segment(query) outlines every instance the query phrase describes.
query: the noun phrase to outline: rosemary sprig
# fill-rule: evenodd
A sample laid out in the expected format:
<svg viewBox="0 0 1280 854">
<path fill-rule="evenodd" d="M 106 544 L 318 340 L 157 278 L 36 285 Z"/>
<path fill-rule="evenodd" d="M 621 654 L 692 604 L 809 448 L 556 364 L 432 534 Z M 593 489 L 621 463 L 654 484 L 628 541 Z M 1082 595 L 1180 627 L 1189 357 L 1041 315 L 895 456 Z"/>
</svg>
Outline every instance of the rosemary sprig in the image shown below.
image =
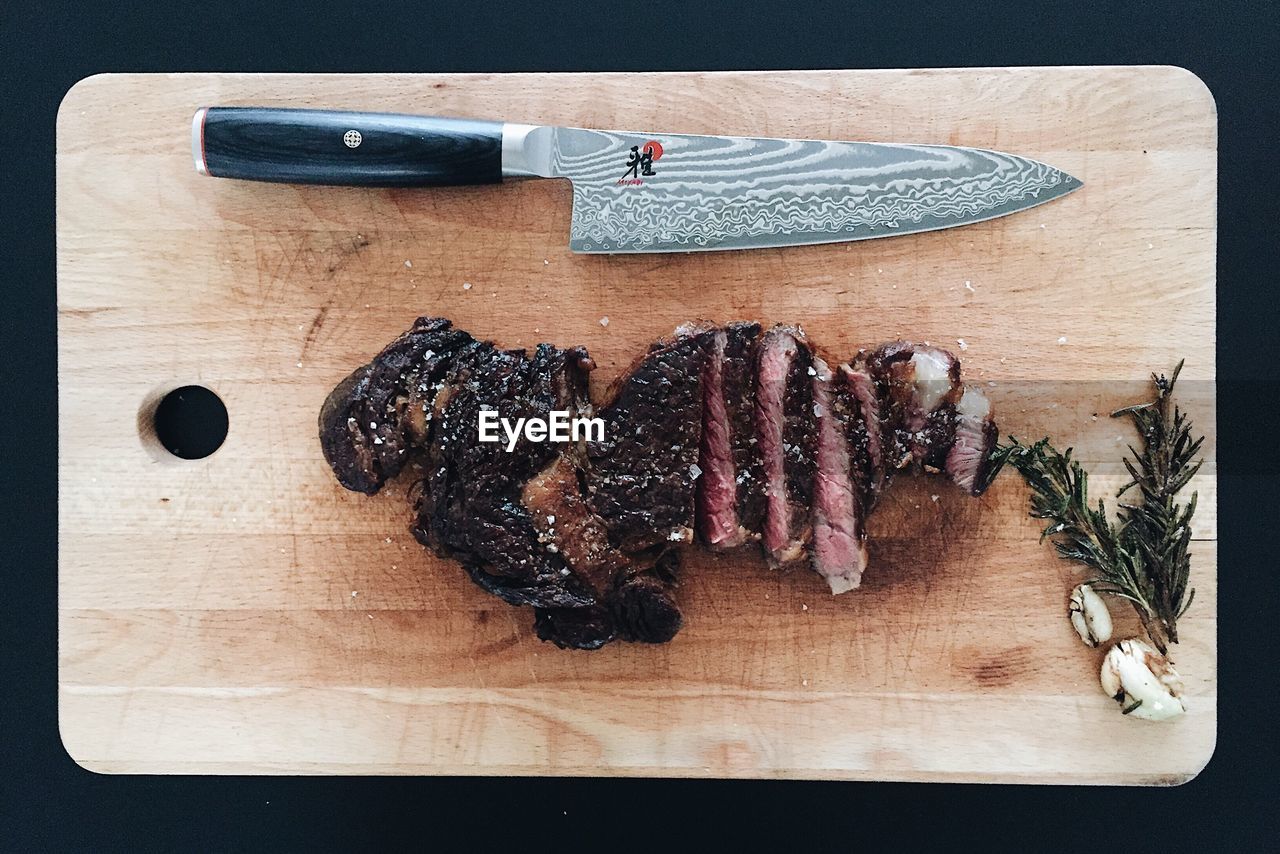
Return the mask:
<svg viewBox="0 0 1280 854">
<path fill-rule="evenodd" d="M 1132 480 L 1117 492 L 1120 499 L 1132 488 L 1137 487 L 1140 498 L 1136 503 L 1120 503 L 1119 515 L 1121 523 L 1140 547 L 1153 584 L 1154 602 L 1164 636 L 1171 642 L 1177 643 L 1176 620 L 1186 612 L 1194 597 L 1194 589 L 1188 589 L 1191 531 L 1190 522 L 1196 507 L 1197 494 L 1193 493 L 1185 506 L 1177 502 L 1177 495 L 1202 467 L 1203 460 L 1193 462 L 1203 445 L 1204 437 L 1193 438 L 1189 419 L 1172 400 L 1172 392 L 1183 365 L 1181 360 L 1170 378 L 1152 375 L 1157 399 L 1147 404 L 1128 407 L 1113 413 L 1113 417 L 1129 416 L 1142 439 L 1142 453 L 1129 446 L 1132 457 L 1123 460 Z"/>
<path fill-rule="evenodd" d="M 1040 538 L 1050 538 L 1059 557 L 1089 566 L 1097 575 L 1088 582 L 1099 592 L 1128 600 L 1134 607 L 1151 642 L 1163 653 L 1178 640 L 1176 622 L 1191 604 L 1195 591 L 1188 588 L 1191 531 L 1190 522 L 1196 506 L 1196 494 L 1183 506 L 1175 498 L 1204 462 L 1192 462 L 1202 446 L 1203 436 L 1192 439 L 1190 420 L 1172 401 L 1172 393 L 1183 362 L 1178 363 L 1171 378 L 1153 374 L 1155 400 L 1115 411 L 1111 417 L 1129 417 L 1139 433 L 1141 448 L 1128 447 L 1132 456 L 1122 460 L 1132 479 L 1117 492 L 1118 499 L 1135 487 L 1140 500 L 1120 504 L 1114 524 L 1100 499 L 1094 508 L 1089 502 L 1087 473 L 1072 457 L 1072 448 L 1060 454 L 1046 438 L 1026 446 L 1011 435 L 1009 445 L 998 445 L 991 458 L 990 479 L 1007 463 L 1017 470 L 1031 489 L 1031 517 L 1048 520 Z"/>
</svg>

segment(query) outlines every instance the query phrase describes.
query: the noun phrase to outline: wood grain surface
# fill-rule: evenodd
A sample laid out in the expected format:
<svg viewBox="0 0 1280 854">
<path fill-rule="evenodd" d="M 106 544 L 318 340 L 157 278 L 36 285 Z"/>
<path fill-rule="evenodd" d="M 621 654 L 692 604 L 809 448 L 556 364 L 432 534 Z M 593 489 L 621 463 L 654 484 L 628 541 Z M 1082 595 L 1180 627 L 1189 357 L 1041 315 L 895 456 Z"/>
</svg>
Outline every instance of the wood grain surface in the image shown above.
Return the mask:
<svg viewBox="0 0 1280 854">
<path fill-rule="evenodd" d="M 557 774 L 1175 784 L 1193 777 L 1211 757 L 1216 735 L 1216 478 L 1211 434 L 1202 475 L 1191 581 L 1198 591 L 1173 656 L 1188 685 L 1188 715 L 1167 725 L 1125 719 L 1097 685 L 1100 652 L 1083 647 L 1066 621 L 1066 594 L 1081 576 L 1039 544 L 1022 485 L 1008 474 L 977 501 L 935 480 L 899 480 L 871 523 L 871 567 L 862 590 L 833 598 L 815 573 L 773 574 L 756 557 L 689 554 L 680 592 L 687 627 L 665 647 L 616 643 L 594 653 L 560 651 L 535 639 L 530 610 L 507 607 L 411 541 L 405 481 L 370 499 L 341 490 L 317 448 L 315 414 L 331 385 L 424 313 L 509 346 L 586 344 L 600 365 L 593 382 L 605 385 L 651 340 L 692 318 L 801 322 L 819 345 L 838 355 L 900 335 L 952 347 L 994 400 L 1003 431 L 1076 446 L 1100 494 L 1124 482 L 1117 460 L 1133 433 L 1106 413 L 1145 394 L 1144 377 L 1186 358 L 1180 397 L 1206 431 L 1214 427 L 1216 113 L 1209 90 L 1183 69 L 1155 67 L 748 73 L 495 75 L 113 75 L 88 78 L 67 95 L 57 120 L 60 723 L 65 747 L 82 766 L 102 772 Z M 959 229 L 844 245 L 692 255 L 588 257 L 567 252 L 571 187 L 560 181 L 420 191 L 277 186 L 199 177 L 191 167 L 189 118 L 206 104 L 332 107 L 667 131 L 946 143 L 998 148 L 1047 161 L 1084 180 L 1082 191 L 1026 213 Z M 148 432 L 146 411 L 163 392 L 192 382 L 217 391 L 231 414 L 228 440 L 211 458 L 186 462 L 167 455 Z M 1115 606 L 1119 632 L 1136 632 L 1134 619 Z"/>
</svg>

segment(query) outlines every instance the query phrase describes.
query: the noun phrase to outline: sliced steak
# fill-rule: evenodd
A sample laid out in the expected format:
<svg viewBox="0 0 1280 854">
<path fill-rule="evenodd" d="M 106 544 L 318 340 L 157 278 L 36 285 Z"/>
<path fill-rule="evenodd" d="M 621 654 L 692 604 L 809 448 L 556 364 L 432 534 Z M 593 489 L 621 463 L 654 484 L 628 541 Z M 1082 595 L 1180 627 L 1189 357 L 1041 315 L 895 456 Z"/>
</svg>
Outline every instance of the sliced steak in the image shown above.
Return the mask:
<svg viewBox="0 0 1280 854">
<path fill-rule="evenodd" d="M 856 587 L 866 567 L 865 518 L 895 469 L 916 463 L 930 471 L 944 470 L 960 486 L 976 495 L 986 487 L 996 432 L 988 401 L 977 389 L 961 390 L 958 361 L 946 350 L 896 341 L 835 370 L 813 353 L 799 328 L 778 326 L 763 334 L 758 323 L 681 327 L 672 338 L 657 343 L 613 384 L 601 412 L 605 436 L 560 444 L 518 438 L 510 454 L 504 442 L 479 442 L 479 414 L 490 410 L 509 422 L 548 418 L 552 410 L 595 416 L 586 388 L 592 362 L 584 349 L 502 350 L 453 328 L 447 320 L 424 317 L 367 364 L 339 383 L 323 405 L 319 420 L 321 448 L 343 487 L 372 494 L 416 456 L 426 472 L 417 490 L 415 537 L 438 553 L 458 560 L 478 585 L 511 603 L 533 605 L 538 636 L 562 647 L 593 649 L 616 639 L 667 642 L 683 624 L 675 595 L 680 549 L 697 527 L 700 541 L 720 549 L 760 536 L 772 566 L 793 564 L 807 555 L 835 594 Z"/>
<path fill-rule="evenodd" d="M 756 434 L 762 463 L 766 509 L 762 538 L 766 556 L 775 567 L 801 560 L 811 535 L 808 510 L 812 499 L 816 443 L 816 434 L 811 377 L 814 371 L 811 351 L 800 329 L 778 325 L 765 334 L 759 348 L 755 416 Z"/>
<path fill-rule="evenodd" d="M 715 329 L 685 326 L 673 338 L 658 343 L 612 386 L 609 402 L 597 412 L 604 422 L 604 440 L 586 443 L 588 505 L 603 521 L 613 546 L 630 554 L 692 540 L 696 481 L 701 472 L 698 462 L 702 421 L 702 378 L 715 344 Z"/>
<path fill-rule="evenodd" d="M 453 329 L 449 320 L 422 316 L 406 331 L 369 362 L 341 381 L 325 399 L 318 421 L 321 450 L 339 482 L 348 489 L 374 495 L 386 481 L 395 477 L 411 457 L 426 441 L 432 415 L 431 403 L 457 351 L 475 341 L 465 332 Z"/>
<path fill-rule="evenodd" d="M 740 545 L 745 538 L 738 523 L 737 510 L 737 490 L 731 444 L 731 429 L 725 403 L 723 380 L 724 358 L 727 336 L 723 330 L 714 334 L 712 353 L 704 370 L 703 383 L 704 400 L 699 461 L 701 475 L 697 483 L 695 502 L 697 530 L 700 540 L 713 548 L 725 548 Z"/>
<path fill-rule="evenodd" d="M 946 458 L 945 469 L 951 480 L 974 496 L 980 495 L 989 484 L 990 456 L 995 449 L 998 439 L 998 430 L 993 417 L 990 402 L 980 390 L 967 386 L 956 406 L 956 419 L 955 438 Z"/>
<path fill-rule="evenodd" d="M 737 322 L 726 327 L 727 337 L 723 373 L 724 394 L 730 426 L 730 435 L 736 476 L 739 525 L 753 538 L 758 538 L 765 514 L 765 500 L 763 466 L 754 420 L 757 379 L 758 349 L 762 331 L 760 324 L 752 322 Z"/>
<path fill-rule="evenodd" d="M 812 558 L 814 569 L 826 579 L 834 595 L 858 587 L 867 562 L 865 528 L 861 506 L 862 485 L 857 482 L 849 435 L 853 426 L 861 417 L 851 390 L 839 374 L 834 374 L 823 359 L 814 358 L 815 375 L 812 379 L 814 410 L 817 422 L 816 472 L 814 482 L 812 512 L 813 535 Z"/>
<path fill-rule="evenodd" d="M 700 540 L 711 548 L 724 549 L 739 546 L 757 536 L 764 514 L 763 474 L 754 427 L 754 411 L 756 372 L 756 345 L 760 335 L 760 325 L 755 323 L 735 323 L 715 333 L 713 350 L 703 376 L 704 406 L 699 466 L 703 470 L 697 484 L 697 521 Z"/>
</svg>

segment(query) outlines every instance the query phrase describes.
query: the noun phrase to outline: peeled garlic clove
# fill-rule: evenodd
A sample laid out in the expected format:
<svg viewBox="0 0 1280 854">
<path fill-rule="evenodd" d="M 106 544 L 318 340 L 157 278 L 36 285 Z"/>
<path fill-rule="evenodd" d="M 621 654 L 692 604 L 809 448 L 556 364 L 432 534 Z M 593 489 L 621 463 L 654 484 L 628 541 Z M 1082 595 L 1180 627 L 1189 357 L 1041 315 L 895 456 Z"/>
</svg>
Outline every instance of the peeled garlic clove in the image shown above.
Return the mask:
<svg viewBox="0 0 1280 854">
<path fill-rule="evenodd" d="M 1181 698 L 1184 688 L 1181 678 L 1168 660 L 1149 644 L 1136 638 L 1118 642 L 1107 654 L 1102 665 L 1100 679 L 1103 690 L 1123 707 L 1129 716 L 1153 721 L 1164 720 L 1183 714 L 1186 710 Z"/>
<path fill-rule="evenodd" d="M 1112 621 L 1104 600 L 1087 584 L 1081 584 L 1074 588 L 1070 596 L 1069 614 L 1072 625 L 1085 643 L 1091 647 L 1095 647 L 1111 638 L 1112 632 Z"/>
</svg>

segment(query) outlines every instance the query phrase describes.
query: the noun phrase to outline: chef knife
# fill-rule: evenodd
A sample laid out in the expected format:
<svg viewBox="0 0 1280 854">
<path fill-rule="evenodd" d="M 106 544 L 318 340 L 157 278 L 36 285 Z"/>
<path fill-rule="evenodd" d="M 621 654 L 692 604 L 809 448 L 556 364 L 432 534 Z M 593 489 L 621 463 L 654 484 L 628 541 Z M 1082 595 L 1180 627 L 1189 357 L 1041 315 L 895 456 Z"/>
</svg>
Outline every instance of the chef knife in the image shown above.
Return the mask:
<svg viewBox="0 0 1280 854">
<path fill-rule="evenodd" d="M 649 133 L 543 126 L 430 116 L 255 107 L 205 107 L 194 113 L 191 142 L 197 172 L 218 177 L 289 183 L 382 187 L 417 187 L 488 184 L 519 178 L 568 178 L 574 187 L 569 248 L 586 253 L 665 252 L 772 247 L 868 239 L 960 226 L 1010 214 L 1053 200 L 1083 186 L 1079 180 L 1045 163 L 998 151 L 951 146 Z"/>
</svg>

